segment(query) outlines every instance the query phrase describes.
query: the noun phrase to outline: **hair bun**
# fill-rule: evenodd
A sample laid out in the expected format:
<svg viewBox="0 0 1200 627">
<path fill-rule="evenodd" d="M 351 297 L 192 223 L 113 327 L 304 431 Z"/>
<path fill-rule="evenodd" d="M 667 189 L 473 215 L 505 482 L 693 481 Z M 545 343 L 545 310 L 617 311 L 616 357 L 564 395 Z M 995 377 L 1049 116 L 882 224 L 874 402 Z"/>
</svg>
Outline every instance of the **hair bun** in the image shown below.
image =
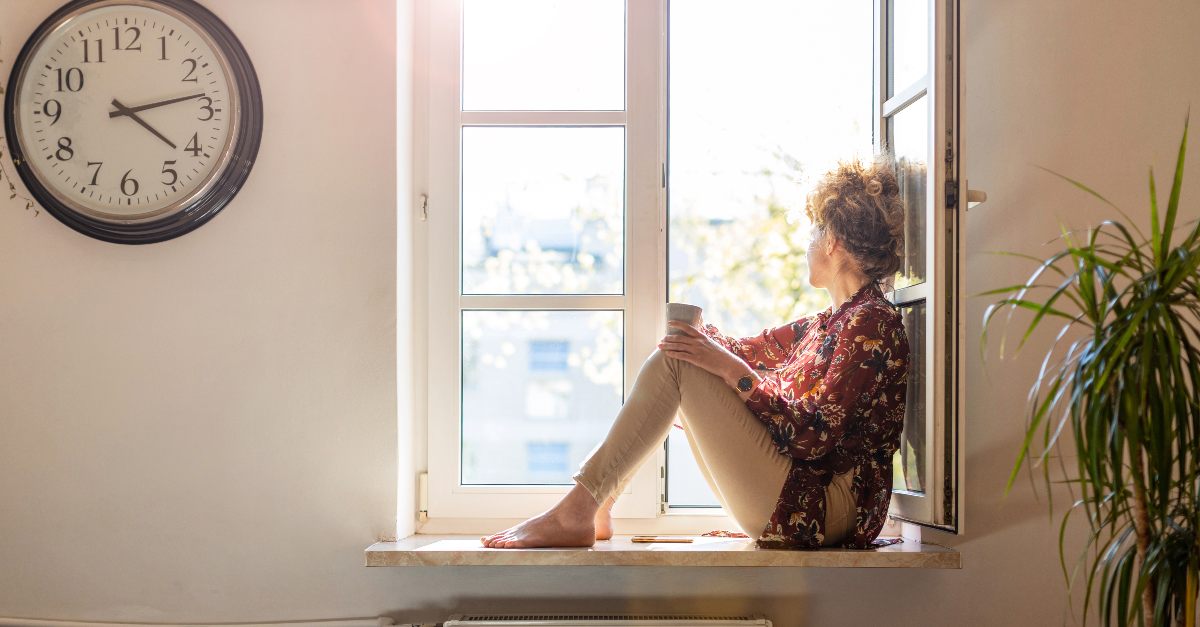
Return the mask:
<svg viewBox="0 0 1200 627">
<path fill-rule="evenodd" d="M 882 192 L 883 186 L 881 182 L 875 179 L 871 179 L 866 183 L 865 190 L 866 193 L 871 196 L 878 196 Z"/>
</svg>

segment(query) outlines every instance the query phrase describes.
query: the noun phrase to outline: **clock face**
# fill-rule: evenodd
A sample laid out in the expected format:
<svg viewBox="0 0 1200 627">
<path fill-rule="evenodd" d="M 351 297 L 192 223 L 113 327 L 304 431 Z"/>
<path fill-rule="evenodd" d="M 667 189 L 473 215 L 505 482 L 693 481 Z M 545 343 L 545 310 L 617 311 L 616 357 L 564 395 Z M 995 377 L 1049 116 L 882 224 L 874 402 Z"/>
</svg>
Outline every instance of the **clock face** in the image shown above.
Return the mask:
<svg viewBox="0 0 1200 627">
<path fill-rule="evenodd" d="M 53 213 L 93 224 L 121 227 L 164 222 L 173 216 L 193 213 L 202 201 L 226 203 L 248 173 L 248 164 L 232 190 L 216 190 L 232 163 L 246 160 L 238 151 L 240 135 L 246 134 L 243 100 L 259 96 L 245 93 L 248 84 L 257 92 L 257 81 L 242 48 L 219 20 L 190 0 L 90 0 L 71 3 L 44 24 L 22 51 L 6 105 L 21 174 Z M 255 134 L 249 160 L 257 153 L 258 138 Z M 261 105 L 255 101 L 257 117 L 261 120 Z"/>
</svg>

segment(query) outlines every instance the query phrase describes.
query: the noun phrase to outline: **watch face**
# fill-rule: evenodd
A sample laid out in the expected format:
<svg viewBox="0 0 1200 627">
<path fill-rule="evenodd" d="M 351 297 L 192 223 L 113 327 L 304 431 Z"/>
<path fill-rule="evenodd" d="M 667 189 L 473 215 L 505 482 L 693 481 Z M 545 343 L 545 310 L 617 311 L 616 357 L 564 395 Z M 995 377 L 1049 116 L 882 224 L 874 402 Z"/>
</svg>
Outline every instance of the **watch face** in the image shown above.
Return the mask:
<svg viewBox="0 0 1200 627">
<path fill-rule="evenodd" d="M 17 168 L 41 202 L 56 216 L 108 229 L 114 234 L 138 232 L 138 225 L 159 224 L 157 240 L 195 228 L 181 214 L 219 209 L 243 182 L 244 173 L 233 189 L 215 195 L 240 148 L 251 143 L 256 154 L 258 138 L 244 143 L 246 99 L 253 99 L 260 119 L 256 79 L 242 49 L 225 26 L 190 0 L 104 0 L 72 3 L 45 23 L 23 49 L 5 111 L 19 145 L 13 152 L 21 157 Z"/>
</svg>

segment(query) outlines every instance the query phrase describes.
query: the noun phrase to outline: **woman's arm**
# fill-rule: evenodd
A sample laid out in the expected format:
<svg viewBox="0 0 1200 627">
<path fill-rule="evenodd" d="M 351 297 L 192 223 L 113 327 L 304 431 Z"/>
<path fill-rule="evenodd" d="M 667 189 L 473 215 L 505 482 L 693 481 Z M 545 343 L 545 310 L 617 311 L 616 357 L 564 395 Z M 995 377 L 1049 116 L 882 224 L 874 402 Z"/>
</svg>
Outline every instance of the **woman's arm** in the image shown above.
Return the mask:
<svg viewBox="0 0 1200 627">
<path fill-rule="evenodd" d="M 777 374 L 768 374 L 745 398 L 746 405 L 758 419 L 768 427 L 776 444 L 791 457 L 813 461 L 822 457 L 841 439 L 850 420 L 865 406 L 875 405 L 882 384 L 907 375 L 908 346 L 902 323 L 897 316 L 884 314 L 882 310 L 873 309 L 853 312 L 839 333 L 832 335 L 819 349 L 815 366 L 827 360 L 829 364 L 824 377 L 808 390 L 800 390 L 798 399 L 792 390 L 784 388 Z"/>
<path fill-rule="evenodd" d="M 721 333 L 718 328 L 711 324 L 704 324 L 700 330 L 706 335 L 742 359 L 756 370 L 775 369 L 790 356 L 796 343 L 802 338 L 812 316 L 807 316 L 774 328 L 766 328 L 757 335 L 740 338 L 735 338 Z"/>
</svg>

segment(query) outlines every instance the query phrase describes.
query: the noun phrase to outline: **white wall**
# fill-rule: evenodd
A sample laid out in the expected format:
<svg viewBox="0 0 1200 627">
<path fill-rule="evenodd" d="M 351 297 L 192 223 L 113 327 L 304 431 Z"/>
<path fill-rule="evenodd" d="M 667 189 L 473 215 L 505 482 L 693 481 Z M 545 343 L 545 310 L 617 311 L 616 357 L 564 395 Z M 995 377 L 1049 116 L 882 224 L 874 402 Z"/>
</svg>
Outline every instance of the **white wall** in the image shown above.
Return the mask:
<svg viewBox="0 0 1200 627">
<path fill-rule="evenodd" d="M 395 507 L 396 409 L 393 323 L 411 320 L 394 309 L 395 207 L 410 213 L 403 183 L 396 203 L 392 0 L 205 0 L 239 33 L 258 66 L 267 106 L 263 149 L 248 187 L 215 221 L 178 240 L 148 247 L 118 247 L 82 238 L 44 215 L 36 218 L 0 202 L 0 428 L 0 614 L 89 620 L 252 621 L 390 614 L 406 620 L 436 620 L 453 610 L 766 612 L 779 625 L 1059 625 L 1066 599 L 1057 567 L 1054 528 L 1024 482 L 1005 500 L 1000 496 L 1023 425 L 1021 409 L 1036 351 L 1014 362 L 990 363 L 986 374 L 969 346 L 967 536 L 931 538 L 959 547 L 965 566 L 961 571 L 900 572 L 888 570 L 492 568 L 365 569 L 360 550 L 391 526 Z M 964 115 L 969 179 L 991 199 L 969 215 L 969 293 L 1023 278 L 1023 266 L 982 250 L 1041 251 L 1061 220 L 1078 227 L 1107 216 L 1098 205 L 1032 166 L 1039 163 L 1090 182 L 1132 212 L 1145 207 L 1145 167 L 1167 173 L 1188 102 L 1199 102 L 1200 7 L 1180 1 L 1126 3 L 962 0 L 968 104 Z M 0 0 L 0 57 L 10 64 L 22 40 L 58 0 Z M 971 300 L 968 335 L 975 341 L 986 300 Z M 1200 182 L 1199 151 L 1188 168 L 1188 204 Z"/>
<path fill-rule="evenodd" d="M 182 238 L 147 246 L 119 246 L 80 236 L 45 213 L 36 218 L 6 199 L 0 201 L 0 566 L 0 615 L 126 620 L 229 619 L 369 613 L 385 605 L 388 578 L 361 567 L 363 546 L 394 529 L 396 502 L 395 270 L 396 178 L 395 3 L 389 0 L 204 0 L 239 35 L 258 70 L 266 115 L 262 145 L 253 173 L 237 198 L 209 223 Z M 25 39 L 60 0 L 0 0 L 0 51 L 5 79 Z"/>
</svg>

